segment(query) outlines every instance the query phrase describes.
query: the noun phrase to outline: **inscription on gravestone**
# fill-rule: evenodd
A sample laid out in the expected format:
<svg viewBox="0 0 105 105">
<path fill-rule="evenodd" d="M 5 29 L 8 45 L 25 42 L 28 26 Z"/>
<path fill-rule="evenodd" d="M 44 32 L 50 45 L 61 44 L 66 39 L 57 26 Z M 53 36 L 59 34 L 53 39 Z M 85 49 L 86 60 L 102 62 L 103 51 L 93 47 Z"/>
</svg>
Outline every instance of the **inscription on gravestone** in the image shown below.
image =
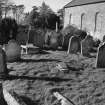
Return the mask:
<svg viewBox="0 0 105 105">
<path fill-rule="evenodd" d="M 99 46 L 97 54 L 96 63 L 96 67 L 99 68 L 105 68 L 105 43 L 103 43 L 103 44 Z"/>
<path fill-rule="evenodd" d="M 69 41 L 68 52 L 67 51 L 68 55 L 70 53 L 74 53 L 75 54 L 79 52 L 81 53 L 81 43 L 79 37 L 75 36 L 72 36 Z"/>
</svg>

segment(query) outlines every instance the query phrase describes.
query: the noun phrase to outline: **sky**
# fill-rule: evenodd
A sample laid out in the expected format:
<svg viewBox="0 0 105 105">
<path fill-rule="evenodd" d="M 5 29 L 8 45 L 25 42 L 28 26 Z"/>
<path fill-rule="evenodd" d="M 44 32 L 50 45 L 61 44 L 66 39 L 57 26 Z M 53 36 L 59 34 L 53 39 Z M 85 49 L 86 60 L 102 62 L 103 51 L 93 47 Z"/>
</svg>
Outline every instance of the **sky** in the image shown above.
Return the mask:
<svg viewBox="0 0 105 105">
<path fill-rule="evenodd" d="M 43 1 L 48 5 L 49 5 L 51 9 L 55 12 L 59 9 L 60 9 L 72 0 L 11 0 L 17 5 L 24 4 L 25 6 L 25 12 L 30 12 L 31 11 L 33 6 L 41 6 L 41 5 Z"/>
</svg>

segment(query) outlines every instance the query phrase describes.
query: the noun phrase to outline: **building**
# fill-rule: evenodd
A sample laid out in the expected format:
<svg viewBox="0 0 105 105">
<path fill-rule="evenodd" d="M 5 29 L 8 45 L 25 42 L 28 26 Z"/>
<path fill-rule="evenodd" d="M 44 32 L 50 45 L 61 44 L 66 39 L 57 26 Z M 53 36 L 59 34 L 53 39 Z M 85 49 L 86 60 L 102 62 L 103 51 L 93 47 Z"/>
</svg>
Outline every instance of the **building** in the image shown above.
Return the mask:
<svg viewBox="0 0 105 105">
<path fill-rule="evenodd" d="M 74 24 L 75 25 L 79 28 L 87 31 L 92 35 L 95 37 L 97 37 L 101 39 L 102 39 L 105 34 L 105 0 L 72 0 L 71 2 L 64 6 L 64 27 L 65 27 L 70 24 Z"/>
</svg>

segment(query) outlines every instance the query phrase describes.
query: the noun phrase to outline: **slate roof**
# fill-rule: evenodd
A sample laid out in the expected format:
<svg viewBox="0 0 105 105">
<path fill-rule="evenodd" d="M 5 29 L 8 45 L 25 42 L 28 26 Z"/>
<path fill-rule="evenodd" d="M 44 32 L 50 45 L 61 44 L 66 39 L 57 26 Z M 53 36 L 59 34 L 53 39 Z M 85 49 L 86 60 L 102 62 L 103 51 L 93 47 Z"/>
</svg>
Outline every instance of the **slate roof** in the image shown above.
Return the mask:
<svg viewBox="0 0 105 105">
<path fill-rule="evenodd" d="M 77 6 L 85 5 L 89 4 L 93 4 L 98 3 L 105 2 L 105 0 L 72 0 L 72 1 L 68 3 L 68 4 L 64 6 L 64 8 Z"/>
</svg>

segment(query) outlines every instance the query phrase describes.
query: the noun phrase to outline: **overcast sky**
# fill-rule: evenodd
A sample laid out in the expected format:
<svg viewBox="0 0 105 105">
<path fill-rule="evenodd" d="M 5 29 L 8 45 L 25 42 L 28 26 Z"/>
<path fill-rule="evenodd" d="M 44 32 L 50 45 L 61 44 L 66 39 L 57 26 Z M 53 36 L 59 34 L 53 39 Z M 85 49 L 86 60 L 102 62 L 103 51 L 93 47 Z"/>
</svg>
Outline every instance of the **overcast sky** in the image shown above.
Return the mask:
<svg viewBox="0 0 105 105">
<path fill-rule="evenodd" d="M 42 2 L 45 1 L 46 4 L 50 6 L 51 9 L 52 7 L 52 10 L 56 12 L 59 8 L 60 9 L 65 5 L 71 1 L 71 0 L 11 0 L 17 5 L 24 4 L 25 6 L 25 12 L 31 11 L 33 5 L 34 6 L 41 6 Z"/>
</svg>

